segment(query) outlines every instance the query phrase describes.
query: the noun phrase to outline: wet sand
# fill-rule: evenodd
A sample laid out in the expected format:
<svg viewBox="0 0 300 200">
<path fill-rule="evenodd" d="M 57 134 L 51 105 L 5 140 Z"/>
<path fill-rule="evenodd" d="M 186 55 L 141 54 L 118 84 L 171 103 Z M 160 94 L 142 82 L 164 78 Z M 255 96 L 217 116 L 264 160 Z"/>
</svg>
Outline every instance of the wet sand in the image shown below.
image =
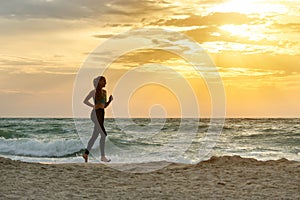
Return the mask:
<svg viewBox="0 0 300 200">
<path fill-rule="evenodd" d="M 112 199 L 300 199 L 300 163 L 283 159 L 275 161 L 258 161 L 254 159 L 244 158 L 237 156 L 226 156 L 222 157 L 212 157 L 210 160 L 191 165 L 185 164 L 171 163 L 164 168 L 154 171 L 152 171 L 153 167 L 167 164 L 164 162 L 159 162 L 123 165 L 119 164 L 84 163 L 54 164 L 25 163 L 4 158 L 0 158 L 1 184 L 0 195 L 0 199 Z M 152 172 L 147 173 L 141 173 L 147 169 Z M 115 168 L 126 170 L 126 172 L 118 170 Z"/>
</svg>

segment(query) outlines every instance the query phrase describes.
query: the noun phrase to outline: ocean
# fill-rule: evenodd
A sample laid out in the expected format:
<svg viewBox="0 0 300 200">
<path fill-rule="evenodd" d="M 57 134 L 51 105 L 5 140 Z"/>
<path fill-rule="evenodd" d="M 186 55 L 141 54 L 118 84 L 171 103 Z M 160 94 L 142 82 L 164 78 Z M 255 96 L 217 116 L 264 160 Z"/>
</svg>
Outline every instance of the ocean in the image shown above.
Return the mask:
<svg viewBox="0 0 300 200">
<path fill-rule="evenodd" d="M 186 163 L 197 163 L 203 160 L 206 160 L 213 156 L 236 155 L 248 158 L 254 158 L 258 160 L 274 160 L 285 158 L 289 160 L 300 161 L 300 119 L 296 118 L 270 118 L 253 119 L 245 118 L 235 118 L 225 119 L 221 133 L 213 137 L 209 137 L 209 131 L 211 127 L 210 119 L 179 119 L 175 118 L 165 119 L 149 119 L 145 118 L 127 119 L 115 119 L 107 118 L 105 121 L 105 127 L 108 134 L 106 145 L 106 156 L 112 160 L 112 163 L 127 163 L 140 162 L 163 161 Z M 0 118 L 0 156 L 17 160 L 30 162 L 49 163 L 79 163 L 84 161 L 81 156 L 92 133 L 93 128 L 93 124 L 90 119 L 54 118 Z M 99 137 L 91 151 L 90 162 L 99 162 Z"/>
</svg>

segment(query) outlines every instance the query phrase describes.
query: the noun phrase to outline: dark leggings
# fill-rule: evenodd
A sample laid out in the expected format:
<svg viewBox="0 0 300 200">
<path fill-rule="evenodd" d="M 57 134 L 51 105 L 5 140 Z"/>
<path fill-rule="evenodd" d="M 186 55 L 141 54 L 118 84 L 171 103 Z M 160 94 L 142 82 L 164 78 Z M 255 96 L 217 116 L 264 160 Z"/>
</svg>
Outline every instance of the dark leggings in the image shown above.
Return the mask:
<svg viewBox="0 0 300 200">
<path fill-rule="evenodd" d="M 98 110 L 93 110 L 91 113 L 91 120 L 92 120 L 94 124 L 94 128 L 92 136 L 89 141 L 87 147 L 87 148 L 85 151 L 86 154 L 89 154 L 89 152 L 91 149 L 96 139 L 98 138 L 100 132 L 101 136 L 100 141 L 100 148 L 101 156 L 105 156 L 105 150 L 104 152 L 105 144 L 105 140 L 107 135 L 106 131 L 104 127 L 104 116 L 105 114 L 104 109 L 96 109 Z"/>
</svg>

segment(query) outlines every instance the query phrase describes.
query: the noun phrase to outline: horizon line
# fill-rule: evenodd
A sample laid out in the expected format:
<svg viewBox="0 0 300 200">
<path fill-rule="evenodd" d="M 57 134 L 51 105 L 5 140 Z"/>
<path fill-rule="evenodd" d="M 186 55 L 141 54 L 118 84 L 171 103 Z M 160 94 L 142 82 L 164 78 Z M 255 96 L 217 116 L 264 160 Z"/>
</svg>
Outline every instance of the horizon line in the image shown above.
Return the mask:
<svg viewBox="0 0 300 200">
<path fill-rule="evenodd" d="M 300 118 L 300 116 L 232 116 L 218 117 L 214 117 L 204 116 L 202 117 L 185 117 L 182 119 L 193 119 L 197 118 L 202 119 L 223 119 L 221 118 L 228 119 L 240 118 L 247 119 L 285 119 Z M 0 119 L 18 119 L 16 118 L 23 119 L 69 119 L 90 119 L 90 117 L 83 117 L 85 116 L 80 117 L 60 116 L 0 116 Z M 180 119 L 183 117 L 157 117 L 135 116 L 133 117 L 105 117 L 105 119 L 151 119 Z"/>
</svg>

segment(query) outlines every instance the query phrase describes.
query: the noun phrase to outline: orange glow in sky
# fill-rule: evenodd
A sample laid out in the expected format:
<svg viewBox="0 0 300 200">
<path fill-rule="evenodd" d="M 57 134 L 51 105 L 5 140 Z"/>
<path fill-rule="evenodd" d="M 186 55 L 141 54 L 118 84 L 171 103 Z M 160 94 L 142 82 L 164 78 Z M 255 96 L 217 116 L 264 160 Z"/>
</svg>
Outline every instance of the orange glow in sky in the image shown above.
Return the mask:
<svg viewBox="0 0 300 200">
<path fill-rule="evenodd" d="M 300 117 L 300 33 L 300 0 L 228 0 L 196 1 L 192 0 L 138 1 L 133 0 L 108 2 L 104 1 L 38 1 L 28 0 L 26 1 L 7 1 L 0 11 L 0 111 L 0 117 L 72 117 L 72 101 L 73 87 L 78 71 L 92 51 L 105 41 L 122 32 L 135 28 L 165 28 L 185 35 L 199 44 L 208 54 L 216 65 L 222 79 L 226 95 L 226 117 Z M 151 71 L 141 72 L 140 78 L 152 76 L 165 80 L 176 81 L 176 76 L 160 72 L 159 65 L 167 66 L 185 78 L 190 85 L 199 104 L 202 117 L 210 117 L 212 105 L 207 87 L 204 80 L 189 63 L 175 55 L 157 50 L 133 51 L 119 57 L 111 66 L 111 70 L 106 72 L 107 84 L 106 88 L 109 94 L 114 94 L 114 88 L 121 74 L 138 67 L 148 67 Z M 180 104 L 172 92 L 153 84 L 138 89 L 128 101 L 128 107 L 133 117 L 149 117 L 151 108 L 160 115 L 162 111 L 166 112 L 168 117 L 177 117 L 181 115 Z M 83 94 L 92 88 L 92 80 L 88 81 L 82 87 Z M 94 66 L 100 66 L 106 56 L 95 58 Z M 182 42 L 175 38 L 168 38 L 174 47 Z M 107 117 L 113 117 L 112 107 L 107 109 Z M 87 107 L 81 111 L 83 116 L 89 116 Z M 114 101 L 116 108 L 121 100 Z M 120 44 L 131 46 L 137 40 L 132 43 Z M 154 107 L 160 105 L 164 108 Z M 154 98 L 157 93 L 159 98 Z"/>
</svg>

